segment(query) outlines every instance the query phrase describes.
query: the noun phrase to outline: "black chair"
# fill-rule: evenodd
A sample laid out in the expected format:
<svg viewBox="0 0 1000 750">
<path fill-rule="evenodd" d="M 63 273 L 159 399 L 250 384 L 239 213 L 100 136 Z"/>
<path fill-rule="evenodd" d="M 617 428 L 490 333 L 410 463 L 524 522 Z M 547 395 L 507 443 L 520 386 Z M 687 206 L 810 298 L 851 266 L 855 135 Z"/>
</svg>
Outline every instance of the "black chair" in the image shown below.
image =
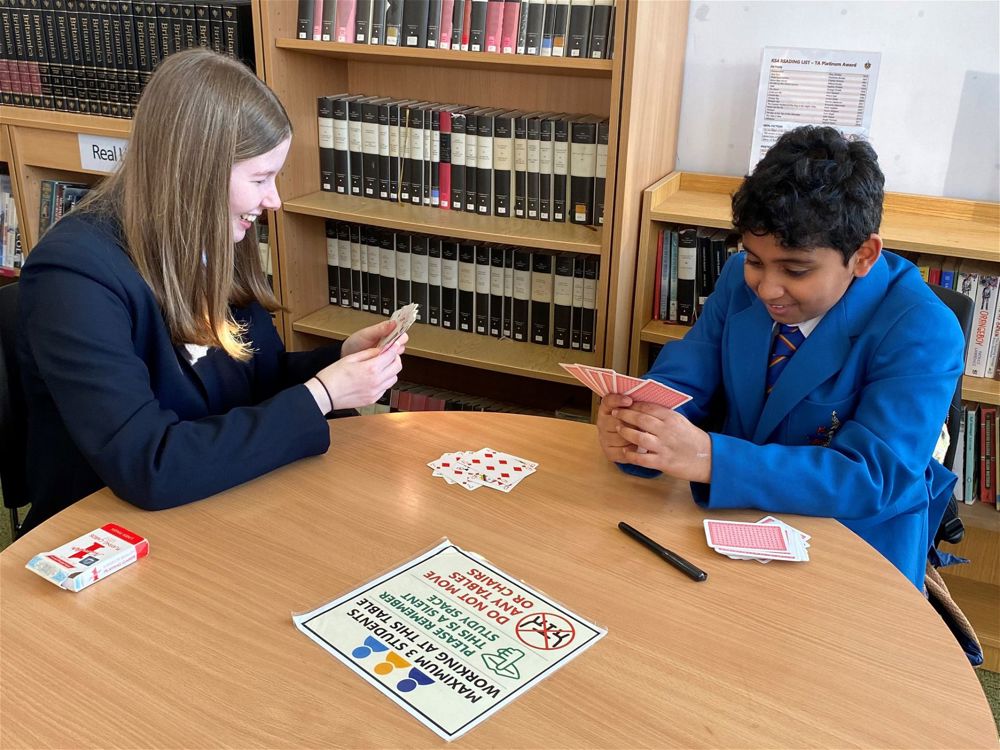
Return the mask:
<svg viewBox="0 0 1000 750">
<path fill-rule="evenodd" d="M 931 284 L 930 287 L 942 302 L 946 304 L 956 316 L 963 332 L 965 343 L 963 358 L 967 355 L 974 314 L 974 303 L 972 299 L 954 290 Z M 950 405 L 947 420 L 947 426 L 950 442 L 944 461 L 945 468 L 952 469 L 958 447 L 958 437 L 962 416 L 962 378 L 960 377 Z M 964 527 L 958 515 L 957 501 L 952 496 L 935 538 L 935 544 L 944 541 L 954 544 L 960 542 L 964 535 Z"/>
<path fill-rule="evenodd" d="M 26 449 L 26 423 L 25 402 L 15 347 L 17 332 L 18 283 L 13 283 L 0 288 L 0 373 L 0 465 L 0 484 L 2 488 L 4 506 L 9 509 L 13 538 L 17 539 L 21 526 L 17 509 L 27 504 Z"/>
</svg>

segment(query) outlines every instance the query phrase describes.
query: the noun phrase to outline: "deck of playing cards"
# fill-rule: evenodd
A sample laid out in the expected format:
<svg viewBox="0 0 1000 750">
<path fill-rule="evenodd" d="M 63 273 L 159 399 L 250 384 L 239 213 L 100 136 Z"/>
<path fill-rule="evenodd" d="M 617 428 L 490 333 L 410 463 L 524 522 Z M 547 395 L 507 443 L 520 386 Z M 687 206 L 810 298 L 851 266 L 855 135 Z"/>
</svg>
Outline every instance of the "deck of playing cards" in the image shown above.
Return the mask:
<svg viewBox="0 0 1000 750">
<path fill-rule="evenodd" d="M 610 369 L 578 364 L 570 364 L 560 363 L 560 366 L 602 398 L 611 393 L 630 396 L 635 402 L 653 403 L 674 409 L 691 400 L 691 396 L 664 385 L 654 380 L 637 378 L 622 374 Z"/>
<path fill-rule="evenodd" d="M 734 559 L 752 559 L 764 563 L 774 560 L 797 561 L 808 561 L 809 535 L 802 532 L 772 516 L 767 516 L 754 523 L 704 519 L 704 526 L 708 545 L 720 553 Z"/>
<path fill-rule="evenodd" d="M 476 451 L 444 453 L 439 459 L 427 463 L 433 470 L 433 476 L 442 477 L 450 484 L 458 484 L 469 490 L 487 487 L 507 493 L 514 489 L 520 481 L 535 471 L 539 464 L 512 455 L 486 448 Z"/>
<path fill-rule="evenodd" d="M 377 347 L 381 353 L 399 338 L 409 329 L 416 320 L 419 306 L 417 303 L 411 303 L 396 310 L 393 314 L 390 319 L 394 324 L 393 330 L 388 334 L 378 343 Z"/>
</svg>

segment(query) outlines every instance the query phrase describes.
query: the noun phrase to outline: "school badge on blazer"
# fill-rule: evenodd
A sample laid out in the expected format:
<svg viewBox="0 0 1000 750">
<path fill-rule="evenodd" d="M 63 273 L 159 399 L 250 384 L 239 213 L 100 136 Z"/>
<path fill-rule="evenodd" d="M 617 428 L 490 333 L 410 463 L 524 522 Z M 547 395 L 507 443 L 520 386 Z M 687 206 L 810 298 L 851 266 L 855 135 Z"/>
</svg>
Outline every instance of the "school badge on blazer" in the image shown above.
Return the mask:
<svg viewBox="0 0 1000 750">
<path fill-rule="evenodd" d="M 841 422 L 835 410 L 831 412 L 831 420 L 829 426 L 819 426 L 816 432 L 806 437 L 809 445 L 828 447 L 837 431 L 841 427 Z"/>
</svg>

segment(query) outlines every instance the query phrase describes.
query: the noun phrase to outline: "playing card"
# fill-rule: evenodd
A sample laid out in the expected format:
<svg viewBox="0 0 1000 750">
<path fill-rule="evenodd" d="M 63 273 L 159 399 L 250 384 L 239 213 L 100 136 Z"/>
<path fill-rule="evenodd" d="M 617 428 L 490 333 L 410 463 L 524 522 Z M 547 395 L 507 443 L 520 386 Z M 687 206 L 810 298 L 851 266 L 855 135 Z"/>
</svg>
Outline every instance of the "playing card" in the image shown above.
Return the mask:
<svg viewBox="0 0 1000 750">
<path fill-rule="evenodd" d="M 753 523 L 724 521 L 705 519 L 704 525 L 709 547 L 742 550 L 751 553 L 755 552 L 770 553 L 791 553 L 787 536 L 779 525 L 760 525 Z"/>
<path fill-rule="evenodd" d="M 394 324 L 393 330 L 381 339 L 377 346 L 380 351 L 384 351 L 389 346 L 399 338 L 409 329 L 416 320 L 418 308 L 418 303 L 411 303 L 396 310 L 393 314 L 390 319 Z"/>
<path fill-rule="evenodd" d="M 525 459 L 488 448 L 484 448 L 478 451 L 469 451 L 445 453 L 438 459 L 428 462 L 428 466 L 433 469 L 433 476 L 440 477 L 450 484 L 458 484 L 470 491 L 485 486 L 507 493 L 511 491 L 521 480 L 535 471 L 539 464 Z"/>
<path fill-rule="evenodd" d="M 637 378 L 617 372 L 611 369 L 573 363 L 559 363 L 564 369 L 602 398 L 611 393 L 629 395 L 634 401 L 659 404 L 672 409 L 676 408 L 691 400 L 691 396 L 652 380 Z"/>
<path fill-rule="evenodd" d="M 645 380 L 638 385 L 624 392 L 636 402 L 641 402 L 658 404 L 671 409 L 675 409 L 690 400 L 691 396 L 652 380 Z"/>
</svg>

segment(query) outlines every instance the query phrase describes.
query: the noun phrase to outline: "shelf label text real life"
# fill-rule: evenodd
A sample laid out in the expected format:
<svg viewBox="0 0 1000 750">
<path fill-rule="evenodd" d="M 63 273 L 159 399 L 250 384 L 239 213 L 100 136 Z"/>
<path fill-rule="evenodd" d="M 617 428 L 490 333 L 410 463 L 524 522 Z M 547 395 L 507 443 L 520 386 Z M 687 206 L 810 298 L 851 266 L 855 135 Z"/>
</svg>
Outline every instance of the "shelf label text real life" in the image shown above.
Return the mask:
<svg viewBox="0 0 1000 750">
<path fill-rule="evenodd" d="M 128 145 L 128 141 L 124 139 L 85 134 L 78 134 L 81 169 L 109 173 L 116 170 L 123 156 Z"/>
</svg>

